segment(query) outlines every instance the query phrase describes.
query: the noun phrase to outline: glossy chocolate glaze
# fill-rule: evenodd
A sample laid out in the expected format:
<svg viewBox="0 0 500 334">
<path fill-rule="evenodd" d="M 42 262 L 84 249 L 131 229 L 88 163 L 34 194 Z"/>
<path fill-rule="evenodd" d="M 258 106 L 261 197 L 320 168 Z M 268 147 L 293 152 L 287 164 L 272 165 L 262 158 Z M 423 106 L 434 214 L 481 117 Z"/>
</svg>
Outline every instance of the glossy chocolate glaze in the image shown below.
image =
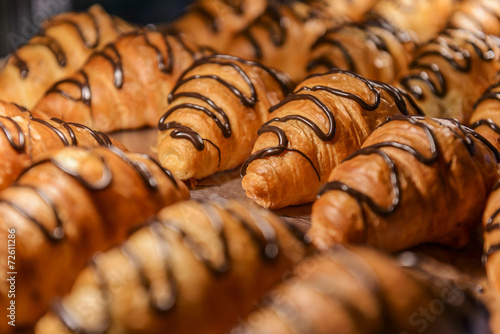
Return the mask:
<svg viewBox="0 0 500 334">
<path fill-rule="evenodd" d="M 0 198 L 0 203 L 4 203 L 9 206 L 39 228 L 50 242 L 60 242 L 64 237 L 63 222 L 59 215 L 59 210 L 54 202 L 49 197 L 45 195 L 43 189 L 33 187 L 33 186 L 20 184 L 16 181 L 10 188 L 22 188 L 29 189 L 36 192 L 37 196 L 45 202 L 51 208 L 55 218 L 56 226 L 52 231 L 48 230 L 46 226 L 28 213 L 23 206 L 17 205 L 5 198 Z M 44 159 L 36 162 L 27 168 L 19 175 L 18 180 L 25 174 L 41 165 L 50 163 L 63 172 L 73 177 L 84 187 L 93 191 L 100 191 L 109 187 L 113 179 L 111 169 L 109 165 L 101 155 L 100 157 L 103 168 L 102 174 L 99 180 L 92 182 L 86 180 L 84 176 L 77 171 L 69 168 L 60 163 L 53 157 Z M 122 151 L 114 147 L 108 147 L 108 150 L 130 165 L 140 176 L 147 187 L 152 191 L 157 191 L 158 187 L 158 181 L 153 175 L 150 169 L 144 162 L 137 160 L 132 160 Z M 172 174 L 167 170 L 161 167 L 158 162 L 146 155 L 141 155 L 152 161 L 167 177 L 174 185 L 177 189 L 178 186 Z"/>
<path fill-rule="evenodd" d="M 425 122 L 425 118 L 418 116 L 395 116 L 390 118 L 389 117 L 387 122 L 394 121 L 407 122 L 414 126 L 421 128 L 425 133 L 428 141 L 430 154 L 426 154 L 418 151 L 411 146 L 394 141 L 377 143 L 359 150 L 345 160 L 349 160 L 361 155 L 378 155 L 384 160 L 390 173 L 390 179 L 393 197 L 391 204 L 387 207 L 380 206 L 368 195 L 359 190 L 355 189 L 340 181 L 334 181 L 326 184 L 319 190 L 318 197 L 328 192 L 335 190 L 344 192 L 355 199 L 359 204 L 364 203 L 375 213 L 382 216 L 389 216 L 394 214 L 397 210 L 399 206 L 401 197 L 401 184 L 400 179 L 396 165 L 390 154 L 385 152 L 383 148 L 390 147 L 405 151 L 410 154 L 420 162 L 425 165 L 430 165 L 438 161 L 441 149 L 435 136 L 433 128 Z M 462 125 L 457 121 L 453 119 L 446 119 L 455 125 L 456 129 L 442 122 L 438 119 L 431 119 L 449 130 L 452 135 L 460 139 L 469 152 L 472 157 L 476 154 L 476 145 L 480 142 L 492 152 L 498 162 L 500 162 L 500 153 L 484 138 L 472 130 Z"/>
<path fill-rule="evenodd" d="M 461 47 L 456 45 L 457 40 L 453 34 L 454 30 L 447 30 L 424 46 L 416 55 L 410 65 L 410 74 L 404 77 L 400 81 L 401 85 L 418 100 L 424 100 L 425 98 L 420 84 L 429 87 L 433 95 L 442 99 L 448 92 L 448 86 L 447 81 L 439 65 L 440 61 L 429 61 L 429 57 L 438 57 L 451 66 L 454 70 L 464 73 L 470 72 L 472 66 L 471 61 L 471 55 L 469 51 L 465 46 Z M 490 62 L 494 59 L 494 52 L 492 46 L 485 40 L 485 36 L 474 35 L 474 39 L 468 38 L 466 44 L 472 46 L 478 58 L 483 61 Z M 426 50 L 430 46 L 438 46 L 440 50 Z M 459 55 L 459 57 L 449 53 L 448 48 L 452 52 Z"/>
<path fill-rule="evenodd" d="M 92 99 L 92 92 L 87 74 L 84 68 L 78 72 L 82 79 L 65 79 L 58 82 L 50 89 L 46 93 L 46 95 L 53 94 L 58 94 L 67 99 L 77 102 L 81 102 L 88 106 L 91 113 L 92 111 L 91 105 Z M 187 46 L 180 35 L 175 33 L 166 35 L 163 39 L 167 53 L 165 56 L 158 46 L 152 43 L 149 39 L 147 30 L 140 30 L 122 35 L 122 39 L 130 36 L 141 37 L 144 39 L 146 45 L 154 50 L 156 57 L 158 70 L 167 75 L 172 74 L 175 58 L 171 44 L 167 37 L 174 38 L 190 55 L 194 56 L 195 52 Z M 89 61 L 96 57 L 100 57 L 107 61 L 112 66 L 113 72 L 113 82 L 116 89 L 120 89 L 124 86 L 125 78 L 122 55 L 117 48 L 115 43 L 110 43 L 101 51 L 95 52 L 90 56 Z M 61 85 L 72 85 L 77 87 L 80 92 L 80 96 L 72 96 L 66 91 L 60 88 Z"/>
<path fill-rule="evenodd" d="M 111 146 L 112 142 L 108 136 L 102 132 L 95 131 L 83 125 L 76 123 L 68 123 L 56 118 L 51 119 L 51 120 L 60 124 L 66 129 L 70 138 L 71 144 L 68 140 L 66 136 L 62 131 L 43 119 L 33 117 L 26 108 L 16 105 L 20 111 L 28 113 L 30 121 L 39 123 L 48 128 L 58 136 L 64 146 L 74 145 L 73 146 L 78 145 L 77 139 L 72 127 L 77 127 L 86 130 L 96 141 L 100 146 Z M 14 149 L 20 153 L 26 151 L 26 143 L 30 140 L 28 135 L 23 132 L 19 124 L 13 119 L 9 117 L 0 116 L 0 130 L 2 130 L 10 144 Z M 14 137 L 14 134 L 9 130 L 1 120 L 1 118 L 13 124 L 17 133 L 17 141 Z"/>
<path fill-rule="evenodd" d="M 101 37 L 100 27 L 96 18 L 91 12 L 84 12 L 78 15 L 85 15 L 91 20 L 96 37 L 94 41 L 91 41 L 86 38 L 80 25 L 75 21 L 68 19 L 58 19 L 58 17 L 51 19 L 47 22 L 46 26 L 41 29 L 38 34 L 29 41 L 24 47 L 31 46 L 44 46 L 53 54 L 57 62 L 60 67 L 65 67 L 67 62 L 67 57 L 60 43 L 55 39 L 47 34 L 47 30 L 55 26 L 64 25 L 71 26 L 76 31 L 85 47 L 88 49 L 95 49 L 99 44 Z M 29 75 L 29 66 L 15 51 L 12 55 L 14 65 L 20 70 L 20 74 L 23 79 Z"/>
<path fill-rule="evenodd" d="M 203 245 L 194 240 L 174 219 L 162 221 L 154 217 L 146 227 L 154 238 L 159 250 L 159 255 L 166 271 L 166 283 L 170 293 L 159 298 L 152 289 L 152 283 L 145 270 L 140 258 L 126 242 L 119 249 L 130 262 L 140 278 L 140 282 L 144 290 L 148 292 L 150 309 L 160 316 L 165 313 L 174 309 L 178 296 L 178 281 L 172 263 L 172 249 L 168 239 L 167 229 L 177 232 L 181 237 L 184 244 L 193 254 L 215 277 L 220 277 L 228 273 L 231 267 L 231 256 L 228 245 L 228 238 L 225 232 L 225 223 L 221 214 L 222 210 L 241 225 L 259 249 L 264 261 L 275 261 L 279 255 L 279 244 L 277 238 L 277 232 L 269 221 L 267 212 L 257 208 L 247 211 L 250 215 L 250 219 L 244 217 L 231 207 L 230 203 L 221 198 L 218 203 L 200 202 L 201 208 L 208 219 L 212 228 L 218 235 L 218 242 L 221 246 L 222 252 L 222 260 L 217 263 L 207 255 Z M 108 297 L 103 310 L 108 316 L 104 322 L 98 326 L 99 330 L 89 330 L 68 310 L 62 302 L 57 302 L 53 310 L 66 327 L 75 333 L 105 334 L 112 323 L 111 312 L 111 297 Z M 103 278 L 99 282 L 102 292 L 109 291 L 104 275 L 98 275 Z M 102 270 L 94 265 L 96 271 Z"/>
<path fill-rule="evenodd" d="M 204 141 L 210 142 L 219 152 L 219 164 L 220 162 L 220 149 L 212 142 L 207 139 L 202 138 L 197 132 L 186 126 L 173 121 L 167 122 L 168 118 L 177 110 L 195 109 L 204 113 L 215 122 L 225 138 L 231 137 L 232 133 L 231 125 L 228 117 L 224 110 L 220 107 L 208 96 L 203 95 L 197 92 L 177 92 L 184 84 L 196 80 L 213 80 L 214 84 L 223 85 L 239 100 L 241 104 L 247 107 L 253 108 L 258 100 L 258 96 L 253 83 L 248 74 L 243 69 L 240 64 L 259 68 L 263 70 L 273 78 L 279 84 L 284 95 L 288 95 L 291 90 L 291 82 L 285 77 L 279 73 L 267 67 L 255 62 L 246 60 L 236 57 L 224 55 L 213 55 L 201 59 L 197 61 L 183 73 L 178 82 L 174 87 L 168 97 L 170 104 L 179 98 L 186 97 L 200 101 L 200 104 L 194 103 L 183 103 L 170 108 L 160 119 L 158 125 L 159 131 L 174 130 L 170 132 L 170 137 L 189 140 L 198 151 L 204 150 L 205 146 Z M 213 64 L 223 67 L 229 67 L 233 69 L 249 88 L 250 96 L 246 96 L 234 85 L 215 74 L 209 75 L 197 75 L 187 76 L 190 72 L 207 64 Z M 202 104 L 208 105 L 212 110 Z"/>
<path fill-rule="evenodd" d="M 408 38 L 403 38 L 401 32 L 387 22 L 378 17 L 378 21 L 374 19 L 363 23 L 348 23 L 341 26 L 326 31 L 311 47 L 311 53 L 324 46 L 328 46 L 330 50 L 337 49 L 342 55 L 343 59 L 347 65 L 346 70 L 357 72 L 357 67 L 354 56 L 350 53 L 347 47 L 339 40 L 334 36 L 337 34 L 342 34 L 343 30 L 356 29 L 362 34 L 365 40 L 373 42 L 377 49 L 387 53 L 393 57 L 384 36 L 370 30 L 370 28 L 375 27 L 386 30 L 389 33 L 394 36 L 397 41 L 402 44 L 408 42 Z M 325 67 L 329 69 L 339 68 L 334 61 L 329 55 L 328 51 L 323 53 L 319 56 L 310 60 L 307 65 L 307 71 L 310 72 L 319 67 Z"/>
<path fill-rule="evenodd" d="M 249 164 L 253 161 L 271 156 L 279 155 L 287 151 L 297 152 L 307 159 L 313 168 L 319 180 L 321 181 L 321 177 L 319 172 L 310 158 L 304 153 L 298 150 L 288 147 L 288 140 L 285 131 L 271 124 L 277 122 L 283 123 L 291 120 L 298 121 L 306 125 L 324 142 L 334 140 L 336 131 L 335 115 L 331 109 L 317 97 L 307 92 L 321 91 L 336 96 L 349 99 L 355 102 L 362 108 L 368 111 L 374 111 L 379 107 L 381 100 L 381 91 L 386 92 L 394 101 L 399 111 L 404 115 L 409 115 L 407 102 L 411 104 L 412 109 L 419 114 L 424 114 L 407 93 L 387 84 L 366 79 L 354 73 L 340 70 L 333 70 L 325 74 L 318 74 L 310 77 L 337 74 L 348 75 L 363 83 L 373 95 L 368 97 L 367 102 L 362 97 L 352 93 L 326 86 L 318 85 L 312 87 L 304 86 L 288 97 L 277 105 L 270 108 L 269 112 L 273 112 L 279 108 L 286 107 L 288 103 L 298 100 L 306 100 L 310 101 L 325 114 L 328 120 L 328 133 L 323 133 L 319 125 L 315 123 L 310 119 L 301 115 L 289 115 L 279 118 L 274 118 L 262 125 L 258 132 L 259 135 L 270 132 L 276 135 L 279 140 L 278 146 L 265 148 L 252 154 L 243 164 L 241 170 L 241 176 L 245 175 Z M 306 94 L 301 92 L 306 90 Z"/>
</svg>

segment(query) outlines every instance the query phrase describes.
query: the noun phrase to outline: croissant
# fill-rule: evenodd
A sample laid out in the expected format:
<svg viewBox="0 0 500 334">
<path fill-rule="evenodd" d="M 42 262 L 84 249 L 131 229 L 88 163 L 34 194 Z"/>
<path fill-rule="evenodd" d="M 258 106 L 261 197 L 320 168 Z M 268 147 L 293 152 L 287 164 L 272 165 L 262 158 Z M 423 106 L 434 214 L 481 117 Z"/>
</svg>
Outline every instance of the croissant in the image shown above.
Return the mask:
<svg viewBox="0 0 500 334">
<path fill-rule="evenodd" d="M 257 136 L 257 130 L 268 118 L 268 108 L 282 100 L 292 90 L 290 80 L 280 73 L 257 63 L 226 55 L 214 55 L 202 59 L 194 63 L 182 76 L 169 95 L 169 108 L 159 120 L 158 153 L 161 164 L 181 179 L 195 178 L 199 179 L 217 172 L 237 167 L 249 156 Z"/>
<path fill-rule="evenodd" d="M 261 306 L 254 311 L 237 327 L 232 330 L 230 334 L 307 334 L 311 333 L 320 334 L 340 333 L 348 334 L 397 333 L 434 333 L 445 334 L 488 333 L 488 314 L 484 306 L 468 291 L 456 285 L 450 280 L 438 278 L 420 268 L 419 258 L 414 253 L 403 253 L 396 261 L 373 250 L 358 248 L 349 249 L 337 248 L 330 252 L 307 259 L 293 270 L 293 274 L 269 294 Z"/>
<path fill-rule="evenodd" d="M 318 11 L 325 11 L 331 16 L 339 22 L 358 22 L 364 19 L 366 15 L 380 0 L 309 0 L 305 1 Z"/>
<path fill-rule="evenodd" d="M 80 71 L 60 81 L 50 88 L 32 111 L 33 115 L 42 119 L 55 117 L 68 122 L 78 122 L 97 130 L 106 132 L 122 129 L 140 128 L 147 125 L 154 126 L 167 106 L 167 94 L 172 88 L 180 75 L 198 55 L 198 50 L 180 35 L 171 34 L 164 36 L 157 32 L 142 30 L 124 35 L 115 42 L 106 46 L 102 51 L 94 53 Z"/>
<path fill-rule="evenodd" d="M 460 2 L 456 11 L 452 16 L 448 25 L 451 28 L 458 28 L 467 29 L 479 33 L 481 32 L 487 34 L 500 35 L 500 3 L 495 0 L 466 0 Z"/>
<path fill-rule="evenodd" d="M 0 155 L 2 159 L 0 171 L 0 190 L 5 188 L 14 182 L 24 169 L 33 163 L 35 159 L 46 152 L 68 146 L 77 146 L 88 147 L 113 145 L 125 150 L 121 144 L 111 139 L 105 134 L 77 123 L 66 123 L 58 119 L 44 120 L 34 117 L 25 109 L 16 105 L 0 101 Z"/>
<path fill-rule="evenodd" d="M 329 178 L 329 182 L 323 186 L 313 207 L 311 218 L 312 225 L 308 235 L 319 249 L 326 249 L 337 243 L 360 243 L 393 252 L 423 243 L 434 242 L 458 248 L 468 244 L 471 229 L 479 220 L 487 198 L 497 177 L 497 164 L 500 160 L 500 154 L 489 142 L 472 130 L 463 126 L 455 120 L 412 116 L 395 116 L 369 136 L 362 148 L 354 153 L 345 161 L 334 169 Z"/>
<path fill-rule="evenodd" d="M 425 43 L 433 38 L 445 28 L 451 16 L 455 12 L 457 0 L 420 0 L 416 1 L 398 0 L 379 0 L 369 15 L 371 19 L 380 20 L 384 21 L 396 28 L 399 31 L 406 32 L 412 40 L 418 43 Z"/>
<path fill-rule="evenodd" d="M 327 179 L 334 167 L 353 152 L 358 149 L 370 133 L 389 116 L 401 114 L 420 114 L 420 110 L 406 93 L 386 84 L 365 79 L 351 72 L 335 70 L 323 75 L 314 75 L 300 84 L 292 95 L 270 109 L 273 117 L 259 129 L 259 136 L 254 146 L 252 155 L 243 164 L 241 171 L 243 176 L 242 185 L 248 196 L 262 206 L 273 209 L 313 201 L 319 188 Z"/>
<path fill-rule="evenodd" d="M 489 85 L 494 82 L 500 66 L 500 39 L 490 35 L 486 36 L 477 35 L 470 31 L 462 30 L 447 30 L 427 44 L 418 49 L 407 73 L 402 73 L 398 83 L 413 95 L 427 115 L 435 117 L 451 117 L 456 118 L 464 124 L 468 124 L 475 102 Z"/>
<path fill-rule="evenodd" d="M 260 296 L 279 281 L 284 273 L 305 256 L 308 247 L 283 222 L 270 212 L 238 201 L 186 201 L 162 210 L 152 222 L 129 237 L 125 243 L 97 256 L 79 276 L 70 294 L 54 303 L 54 308 L 37 323 L 35 333 L 160 333 L 168 329 L 168 333 L 197 333 L 201 334 L 224 333 L 241 317 L 249 313 Z"/>
<path fill-rule="evenodd" d="M 106 13 L 100 5 L 93 5 L 88 11 L 80 13 L 63 13 L 43 22 L 41 31 L 33 37 L 27 43 L 12 54 L 5 67 L 0 72 L 0 99 L 18 104 L 31 109 L 43 95 L 45 91 L 57 81 L 74 72 L 82 66 L 93 51 L 100 49 L 117 38 L 120 34 L 128 32 L 134 29 L 131 25 Z"/>
<path fill-rule="evenodd" d="M 206 47 L 220 53 L 226 52 L 232 37 L 236 32 L 242 29 L 264 11 L 268 3 L 268 0 L 197 0 L 181 17 L 170 24 L 167 30 L 171 32 L 181 32 L 200 46 Z"/>
<path fill-rule="evenodd" d="M 294 82 L 299 82 L 305 77 L 305 69 L 310 47 L 318 37 L 322 35 L 327 27 L 331 24 L 338 25 L 329 22 L 329 16 L 320 15 L 307 3 L 295 2 L 289 5 L 285 4 L 271 3 L 267 8 L 264 13 L 235 35 L 228 48 L 227 53 L 246 59 L 258 61 L 265 65 L 287 73 Z"/>
<path fill-rule="evenodd" d="M 411 60 L 410 50 L 414 47 L 407 34 L 400 32 L 385 22 L 369 21 L 359 24 L 346 24 L 336 28 L 330 29 L 312 44 L 306 68 L 307 73 L 321 73 L 336 68 L 355 72 L 366 78 L 389 83 L 394 82 L 399 73 L 406 71 Z"/>
<path fill-rule="evenodd" d="M 500 82 L 497 82 L 489 87 L 484 93 L 476 102 L 473 107 L 473 111 L 469 123 L 469 127 L 473 129 L 489 141 L 500 151 L 500 109 L 499 111 L 500 103 Z"/>
<path fill-rule="evenodd" d="M 165 206 L 189 197 L 188 189 L 148 156 L 124 152 L 114 147 L 100 147 L 89 149 L 70 147 L 59 150 L 48 158 L 42 158 L 25 170 L 16 183 L 0 192 L 0 241 L 6 245 L 15 236 L 15 256 L 5 246 L 0 252 L 0 306 L 4 314 L 14 299 L 16 306 L 15 317 L 15 329 L 31 326 L 47 309 L 52 298 L 68 292 L 76 276 L 95 252 L 104 250 L 125 239 L 129 230 L 136 227 Z M 2 320 L 0 327 L 1 333 L 10 333 L 14 327 Z M 16 277 L 14 297 L 8 280 L 12 274 Z"/>
<path fill-rule="evenodd" d="M 500 247 L 499 229 L 500 227 L 499 220 L 500 186 L 498 182 L 495 186 L 493 191 L 489 197 L 483 215 L 484 252 L 483 259 L 485 266 L 488 279 L 494 289 L 498 292 L 500 291 L 499 259 L 498 254 Z"/>
</svg>

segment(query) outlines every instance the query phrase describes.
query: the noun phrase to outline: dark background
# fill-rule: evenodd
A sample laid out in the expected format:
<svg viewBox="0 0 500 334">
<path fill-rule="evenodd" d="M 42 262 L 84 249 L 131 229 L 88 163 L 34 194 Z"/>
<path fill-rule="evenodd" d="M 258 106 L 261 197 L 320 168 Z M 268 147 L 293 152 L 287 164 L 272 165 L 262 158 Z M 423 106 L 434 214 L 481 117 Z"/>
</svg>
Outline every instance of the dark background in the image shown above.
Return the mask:
<svg viewBox="0 0 500 334">
<path fill-rule="evenodd" d="M 190 4 L 194 0 L 102 0 L 98 1 L 94 0 L 0 0 L 0 57 L 5 56 L 24 43 L 38 30 L 41 21 L 55 14 L 66 11 L 73 10 L 79 11 L 84 10 L 95 3 L 99 3 L 110 13 L 121 17 L 128 21 L 138 24 L 145 25 L 151 23 L 161 23 L 170 21 L 181 15 L 185 7 Z"/>
</svg>

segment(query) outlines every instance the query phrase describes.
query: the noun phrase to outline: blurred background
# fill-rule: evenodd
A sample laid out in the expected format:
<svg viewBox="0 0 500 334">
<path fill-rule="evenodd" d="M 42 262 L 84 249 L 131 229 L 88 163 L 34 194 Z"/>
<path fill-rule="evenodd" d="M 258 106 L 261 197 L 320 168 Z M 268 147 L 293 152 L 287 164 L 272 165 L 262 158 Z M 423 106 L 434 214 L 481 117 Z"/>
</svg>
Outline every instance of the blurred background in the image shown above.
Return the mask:
<svg viewBox="0 0 500 334">
<path fill-rule="evenodd" d="M 95 3 L 99 3 L 110 13 L 121 17 L 133 23 L 144 25 L 151 23 L 160 23 L 170 21 L 181 15 L 185 7 L 195 0 L 81 0 L 0 0 L 0 57 L 3 57 L 24 43 L 33 35 L 38 31 L 41 22 L 51 16 L 58 13 L 73 10 L 79 11 L 84 10 Z"/>
</svg>

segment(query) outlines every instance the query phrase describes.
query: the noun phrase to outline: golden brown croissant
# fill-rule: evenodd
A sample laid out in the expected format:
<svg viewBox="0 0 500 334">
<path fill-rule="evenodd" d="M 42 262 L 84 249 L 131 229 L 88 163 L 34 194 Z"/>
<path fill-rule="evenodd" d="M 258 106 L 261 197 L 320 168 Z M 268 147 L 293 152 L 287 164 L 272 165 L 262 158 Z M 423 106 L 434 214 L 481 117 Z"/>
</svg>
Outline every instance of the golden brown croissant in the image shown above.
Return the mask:
<svg viewBox="0 0 500 334">
<path fill-rule="evenodd" d="M 433 38 L 446 27 L 449 19 L 456 8 L 457 0 L 418 0 L 414 1 L 404 0 L 380 0 L 373 9 L 370 16 L 374 19 L 385 21 L 400 31 L 406 32 L 412 40 L 418 43 L 424 43 Z"/>
<path fill-rule="evenodd" d="M 292 89 L 292 85 L 288 78 L 280 73 L 257 63 L 226 55 L 215 55 L 200 59 L 186 70 L 169 96 L 169 108 L 159 121 L 158 153 L 161 164 L 181 179 L 202 178 L 217 172 L 237 167 L 249 156 L 257 136 L 257 130 L 268 118 L 268 109 L 286 97 Z"/>
<path fill-rule="evenodd" d="M 75 278 L 96 251 L 102 251 L 125 239 L 130 229 L 136 227 L 165 206 L 189 197 L 188 189 L 148 156 L 124 152 L 114 147 L 100 147 L 88 149 L 70 147 L 60 150 L 47 158 L 42 158 L 25 170 L 16 183 L 0 192 L 0 243 L 7 245 L 10 234 L 15 234 L 15 258 L 8 258 L 7 246 L 0 251 L 0 305 L 4 319 L 11 301 L 15 301 L 16 310 L 15 323 L 17 328 L 32 325 L 47 309 L 52 298 L 68 292 Z M 6 279 L 12 275 L 16 277 L 15 296 L 11 296 L 9 283 Z M 2 333 L 8 333 L 14 328 L 2 320 L 0 327 Z"/>
<path fill-rule="evenodd" d="M 355 72 L 368 79 L 390 83 L 394 82 L 399 73 L 406 71 L 411 60 L 411 54 L 409 50 L 413 48 L 412 43 L 408 38 L 407 34 L 400 32 L 385 22 L 369 21 L 360 24 L 346 24 L 336 28 L 330 29 L 312 45 L 306 69 L 307 73 L 321 73 L 336 68 Z"/>
<path fill-rule="evenodd" d="M 334 167 L 353 152 L 358 149 L 371 132 L 389 116 L 401 114 L 419 114 L 420 110 L 406 93 L 386 84 L 365 79 L 351 72 L 334 70 L 326 74 L 313 76 L 301 83 L 294 93 L 269 110 L 274 117 L 259 129 L 259 136 L 254 147 L 252 156 L 242 165 L 242 183 L 247 195 L 260 205 L 269 208 L 278 208 L 313 201 L 319 188 L 327 179 Z"/>
<path fill-rule="evenodd" d="M 327 184 L 323 186 L 313 207 L 311 228 L 308 234 L 318 248 L 326 249 L 337 243 L 359 243 L 390 251 L 405 249 L 421 243 L 435 242 L 458 248 L 468 244 L 471 229 L 479 220 L 487 198 L 497 177 L 497 164 L 500 160 L 500 154 L 486 139 L 452 119 L 438 119 L 413 116 L 399 116 L 393 118 L 370 135 L 361 148 L 333 170 Z"/>
<path fill-rule="evenodd" d="M 495 81 L 496 74 L 500 68 L 500 39 L 491 35 L 485 36 L 477 35 L 472 32 L 464 30 L 455 30 L 451 29 L 444 32 L 427 44 L 418 49 L 407 73 L 403 73 L 399 81 L 401 86 L 414 96 L 427 115 L 435 117 L 453 117 L 467 125 L 473 109 L 473 105 L 489 85 Z"/>
<path fill-rule="evenodd" d="M 309 49 L 316 39 L 323 34 L 326 28 L 330 25 L 329 16 L 317 15 L 313 8 L 305 3 L 295 2 L 289 5 L 285 4 L 271 3 L 263 14 L 242 30 L 235 35 L 226 53 L 246 59 L 258 61 L 265 65 L 287 73 L 295 82 L 299 82 L 304 78 L 306 65 L 309 54 Z"/>
<path fill-rule="evenodd" d="M 452 16 L 448 25 L 451 28 L 460 28 L 470 30 L 477 33 L 479 32 L 500 36 L 500 3 L 496 0 L 464 0 L 460 2 L 456 11 Z"/>
<path fill-rule="evenodd" d="M 30 39 L 28 43 L 20 48 L 12 54 L 5 68 L 0 71 L 0 99 L 18 104 L 31 109 L 42 96 L 47 89 L 57 81 L 74 72 L 83 65 L 93 51 L 98 50 L 114 40 L 122 33 L 128 32 L 134 29 L 129 24 L 108 15 L 100 5 L 93 5 L 88 11 L 80 13 L 66 13 L 55 16 L 43 23 L 41 31 Z"/>
<path fill-rule="evenodd" d="M 491 142 L 500 151 L 500 81 L 489 87 L 474 105 L 473 108 L 474 109 L 469 122 L 469 126 Z"/>
<path fill-rule="evenodd" d="M 186 35 L 197 44 L 214 50 L 220 53 L 226 53 L 233 34 L 242 29 L 265 10 L 268 0 L 198 0 L 187 10 L 185 14 L 171 24 L 168 30 L 175 32 L 180 32 Z"/>
<path fill-rule="evenodd" d="M 160 333 L 166 330 L 170 333 L 187 333 L 210 334 L 223 333 L 236 323 L 238 318 L 249 313 L 258 299 L 275 284 L 279 282 L 285 272 L 305 256 L 306 247 L 279 218 L 267 211 L 243 202 L 218 200 L 214 202 L 185 201 L 162 210 L 153 222 L 133 234 L 124 244 L 94 257 L 93 261 L 79 276 L 70 294 L 54 304 L 53 311 L 40 320 L 35 329 L 36 334 L 83 333 Z"/>
<path fill-rule="evenodd" d="M 499 234 L 500 226 L 499 222 L 500 204 L 500 183 L 496 183 L 493 191 L 489 197 L 483 215 L 484 243 L 484 252 L 483 261 L 485 264 L 487 276 L 494 289 L 498 292 L 500 292 L 500 260 L 499 256 L 500 244 L 500 232 Z"/>
<path fill-rule="evenodd" d="M 316 11 L 325 11 L 335 20 L 339 22 L 357 22 L 363 20 L 368 12 L 376 5 L 379 0 L 306 0 L 305 2 L 309 3 Z"/>
<path fill-rule="evenodd" d="M 488 314 L 484 306 L 468 291 L 448 280 L 436 277 L 420 268 L 419 258 L 414 253 L 403 253 L 396 261 L 373 250 L 359 248 L 347 250 L 339 247 L 329 252 L 306 260 L 294 269 L 293 274 L 267 296 L 262 306 L 254 311 L 237 327 L 232 330 L 229 334 L 331 334 L 416 333 L 453 334 L 488 333 Z"/>
<path fill-rule="evenodd" d="M 147 125 L 152 126 L 156 124 L 161 114 L 167 107 L 167 95 L 181 74 L 198 55 L 197 50 L 180 35 L 170 34 L 164 36 L 157 32 L 143 30 L 130 33 L 121 37 L 114 43 L 107 45 L 102 51 L 94 53 L 80 71 L 55 84 L 38 103 L 32 112 L 36 117 L 45 118 L 57 117 L 65 121 L 82 123 L 94 129 L 107 132 L 122 129 L 140 128 Z"/>
<path fill-rule="evenodd" d="M 58 119 L 44 120 L 34 117 L 25 109 L 16 105 L 0 101 L 0 154 L 2 158 L 0 166 L 0 190 L 5 188 L 15 181 L 22 171 L 30 165 L 41 155 L 49 151 L 69 146 L 91 147 L 96 146 L 116 146 L 124 150 L 123 145 L 111 139 L 105 134 L 91 129 L 81 124 L 75 123 L 66 123 Z"/>
</svg>

